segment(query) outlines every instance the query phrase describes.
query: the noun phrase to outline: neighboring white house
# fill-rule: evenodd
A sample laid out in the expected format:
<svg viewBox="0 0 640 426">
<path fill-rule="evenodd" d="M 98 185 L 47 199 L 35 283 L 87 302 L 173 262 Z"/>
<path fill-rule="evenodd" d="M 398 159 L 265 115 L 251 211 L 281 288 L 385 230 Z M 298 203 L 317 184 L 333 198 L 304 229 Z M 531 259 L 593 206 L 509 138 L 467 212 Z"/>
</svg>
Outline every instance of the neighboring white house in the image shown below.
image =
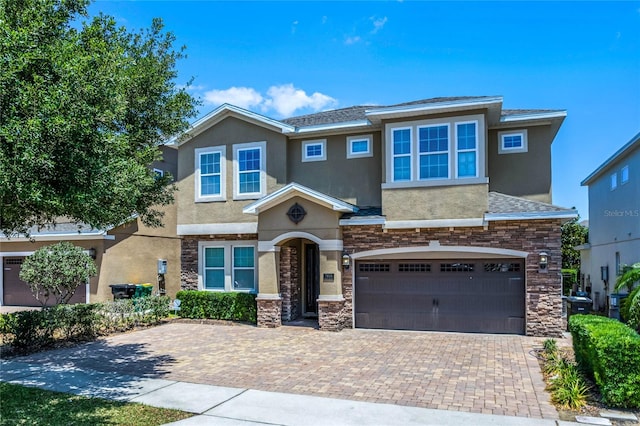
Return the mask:
<svg viewBox="0 0 640 426">
<path fill-rule="evenodd" d="M 584 287 L 591 288 L 591 295 L 594 300 L 594 309 L 603 310 L 608 306 L 606 297 L 614 292 L 615 282 L 623 265 L 640 262 L 640 132 L 581 182 L 581 186 L 588 186 L 589 206 L 589 242 L 577 248 L 581 251 L 581 271 Z"/>
</svg>

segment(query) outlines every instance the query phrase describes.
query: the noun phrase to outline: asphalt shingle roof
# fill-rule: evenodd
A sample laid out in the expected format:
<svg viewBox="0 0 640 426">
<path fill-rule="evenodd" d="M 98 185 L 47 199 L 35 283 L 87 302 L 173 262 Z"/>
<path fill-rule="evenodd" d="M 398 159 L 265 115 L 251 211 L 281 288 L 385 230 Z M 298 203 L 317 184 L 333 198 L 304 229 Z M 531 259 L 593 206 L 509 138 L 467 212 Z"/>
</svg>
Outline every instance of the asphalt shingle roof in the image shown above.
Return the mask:
<svg viewBox="0 0 640 426">
<path fill-rule="evenodd" d="M 570 210 L 566 208 L 561 207 L 546 203 L 540 202 L 491 191 L 488 196 L 488 213 L 522 213 L 545 212 L 558 212 Z"/>
<path fill-rule="evenodd" d="M 304 127 L 358 121 L 367 119 L 365 112 L 378 109 L 446 102 L 464 101 L 465 100 L 494 98 L 494 96 L 461 96 L 457 97 L 438 97 L 418 100 L 389 105 L 364 105 L 354 106 L 288 118 L 280 121 L 286 124 L 297 127 Z M 558 110 L 542 109 L 503 109 L 501 115 L 504 116 L 528 114 L 536 113 L 553 112 Z"/>
</svg>

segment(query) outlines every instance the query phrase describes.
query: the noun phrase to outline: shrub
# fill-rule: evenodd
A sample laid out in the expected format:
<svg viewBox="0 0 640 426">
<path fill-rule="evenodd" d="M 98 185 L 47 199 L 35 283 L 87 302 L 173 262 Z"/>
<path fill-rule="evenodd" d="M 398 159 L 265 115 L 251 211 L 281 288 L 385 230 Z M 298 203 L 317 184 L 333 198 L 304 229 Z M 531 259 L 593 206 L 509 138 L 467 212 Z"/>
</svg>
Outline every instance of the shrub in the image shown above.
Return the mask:
<svg viewBox="0 0 640 426">
<path fill-rule="evenodd" d="M 624 408 L 640 408 L 640 335 L 636 332 L 619 321 L 603 317 L 591 315 L 572 315 L 569 321 L 577 363 L 589 376 L 593 378 L 602 395 L 604 403 L 612 406 Z"/>
<path fill-rule="evenodd" d="M 634 289 L 631 292 L 626 298 L 622 299 L 620 307 L 620 313 L 623 320 L 632 328 L 640 332 L 640 285 Z"/>
<path fill-rule="evenodd" d="M 138 299 L 121 299 L 111 302 L 88 304 L 62 305 L 55 306 L 36 311 L 25 311 L 0 315 L 0 332 L 3 338 L 3 342 L 20 351 L 27 350 L 39 350 L 51 345 L 56 341 L 72 341 L 91 340 L 99 336 L 110 332 L 130 329 L 135 326 L 155 324 L 168 315 L 170 298 L 166 296 L 151 296 Z"/>
<path fill-rule="evenodd" d="M 83 284 L 92 276 L 96 275 L 96 267 L 91 257 L 85 253 L 82 248 L 75 246 L 68 242 L 64 241 L 59 243 L 42 247 L 26 258 L 21 268 L 20 279 L 27 283 L 36 299 L 44 306 L 52 296 L 56 304 L 67 303 L 71 298 L 78 287 Z"/>
<path fill-rule="evenodd" d="M 179 316 L 187 318 L 214 319 L 244 321 L 255 323 L 257 322 L 257 308 L 255 299 L 255 295 L 246 293 L 222 293 L 203 291 L 184 290 L 177 293 L 176 298 L 181 301 Z"/>
</svg>

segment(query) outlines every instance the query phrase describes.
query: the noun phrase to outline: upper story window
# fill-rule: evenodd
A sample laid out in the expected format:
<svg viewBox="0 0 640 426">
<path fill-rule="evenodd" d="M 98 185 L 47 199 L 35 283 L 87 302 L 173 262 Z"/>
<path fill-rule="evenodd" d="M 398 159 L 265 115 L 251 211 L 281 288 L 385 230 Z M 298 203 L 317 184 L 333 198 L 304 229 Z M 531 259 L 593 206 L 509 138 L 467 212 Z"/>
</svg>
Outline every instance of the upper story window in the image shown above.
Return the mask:
<svg viewBox="0 0 640 426">
<path fill-rule="evenodd" d="M 321 161 L 326 160 L 326 139 L 318 140 L 304 141 L 302 145 L 302 162 Z"/>
<path fill-rule="evenodd" d="M 610 188 L 611 190 L 615 190 L 617 187 L 617 173 L 613 173 L 610 177 Z"/>
<path fill-rule="evenodd" d="M 449 125 L 437 125 L 439 126 L 418 127 L 419 141 L 418 145 L 419 155 L 419 179 L 445 179 L 449 178 Z"/>
<path fill-rule="evenodd" d="M 412 157 L 411 152 L 412 139 L 411 134 L 411 128 L 404 128 L 402 129 L 394 129 L 392 133 L 393 159 L 393 181 L 408 181 L 412 179 L 411 161 Z"/>
<path fill-rule="evenodd" d="M 499 141 L 498 152 L 500 154 L 521 153 L 528 152 L 528 140 L 527 129 L 521 130 L 498 132 Z"/>
<path fill-rule="evenodd" d="M 234 155 L 234 199 L 256 199 L 266 195 L 266 142 L 253 142 L 233 145 Z"/>
<path fill-rule="evenodd" d="M 195 202 L 218 201 L 222 201 L 226 199 L 225 184 L 226 156 L 226 147 L 221 146 L 217 147 L 201 148 L 195 150 Z"/>
<path fill-rule="evenodd" d="M 354 158 L 371 157 L 373 156 L 372 147 L 372 135 L 366 135 L 364 136 L 357 136 L 347 137 L 347 158 Z"/>
<path fill-rule="evenodd" d="M 629 166 L 627 165 L 621 169 L 620 175 L 621 174 L 620 178 L 621 184 L 626 184 L 629 180 Z"/>
<path fill-rule="evenodd" d="M 484 118 L 481 114 L 463 117 L 457 117 L 390 124 L 386 126 L 387 174 L 383 188 L 427 186 L 478 183 L 486 183 L 484 160 L 485 156 Z"/>
<path fill-rule="evenodd" d="M 477 126 L 476 122 L 471 122 L 467 123 L 456 123 L 458 165 L 457 174 L 458 178 L 477 177 Z"/>
</svg>

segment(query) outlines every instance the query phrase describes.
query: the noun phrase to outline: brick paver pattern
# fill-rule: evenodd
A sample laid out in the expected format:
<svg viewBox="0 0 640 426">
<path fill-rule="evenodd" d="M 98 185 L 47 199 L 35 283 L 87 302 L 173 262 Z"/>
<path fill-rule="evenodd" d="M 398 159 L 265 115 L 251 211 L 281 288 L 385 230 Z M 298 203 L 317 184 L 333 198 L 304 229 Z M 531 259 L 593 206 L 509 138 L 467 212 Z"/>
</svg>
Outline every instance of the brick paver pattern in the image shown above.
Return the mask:
<svg viewBox="0 0 640 426">
<path fill-rule="evenodd" d="M 550 402 L 536 358 L 532 354 L 533 347 L 541 345 L 541 339 L 510 335 L 352 330 L 335 333 L 300 327 L 282 327 L 275 329 L 262 329 L 247 325 L 226 325 L 174 322 L 160 326 L 112 336 L 71 348 L 53 350 L 15 359 L 27 362 L 50 363 L 139 376 L 223 386 L 430 408 L 526 417 L 558 419 L 557 412 Z"/>
</svg>

